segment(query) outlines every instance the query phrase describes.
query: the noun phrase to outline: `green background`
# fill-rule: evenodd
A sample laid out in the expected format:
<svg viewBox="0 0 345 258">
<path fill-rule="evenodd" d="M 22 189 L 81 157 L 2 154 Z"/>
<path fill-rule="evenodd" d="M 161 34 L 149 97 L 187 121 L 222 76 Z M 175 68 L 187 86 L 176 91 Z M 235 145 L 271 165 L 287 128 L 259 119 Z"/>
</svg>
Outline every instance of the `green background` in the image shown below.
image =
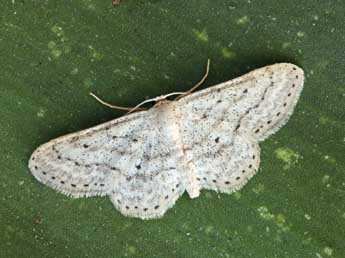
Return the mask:
<svg viewBox="0 0 345 258">
<path fill-rule="evenodd" d="M 0 257 L 135 257 L 158 258 L 221 257 L 229 258 L 248 257 L 324 257 L 345 257 L 345 64 L 345 2 L 339 1 L 215 0 L 123 0 L 118 8 L 112 6 L 111 0 L 91 0 L 59 1 L 8 0 L 1 3 L 0 18 L 0 199 Z M 188 89 L 200 79 L 204 72 L 207 58 L 211 58 L 211 71 L 204 88 L 239 76 L 255 68 L 281 61 L 295 63 L 304 69 L 306 76 L 305 86 L 296 109 L 288 124 L 262 144 L 262 163 L 258 174 L 240 191 L 231 195 L 203 191 L 199 198 L 192 200 L 185 193 L 162 219 L 146 221 L 123 217 L 106 198 L 72 199 L 38 183 L 28 171 L 27 164 L 29 156 L 38 145 L 58 136 L 90 127 L 118 117 L 125 113 L 106 108 L 87 95 L 91 91 L 111 103 L 127 106 L 136 105 L 146 98 Z"/>
</svg>

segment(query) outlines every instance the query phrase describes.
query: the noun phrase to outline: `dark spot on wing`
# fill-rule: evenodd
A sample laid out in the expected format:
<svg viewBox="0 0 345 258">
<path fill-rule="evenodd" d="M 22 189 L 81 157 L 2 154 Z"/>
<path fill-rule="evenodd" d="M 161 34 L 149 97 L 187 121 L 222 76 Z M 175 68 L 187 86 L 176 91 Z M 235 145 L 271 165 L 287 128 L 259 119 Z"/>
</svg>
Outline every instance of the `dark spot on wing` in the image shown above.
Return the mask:
<svg viewBox="0 0 345 258">
<path fill-rule="evenodd" d="M 71 138 L 70 143 L 72 143 L 79 140 L 79 137 L 77 136 L 75 136 Z M 53 146 L 54 151 L 55 150 L 55 146 Z"/>
</svg>

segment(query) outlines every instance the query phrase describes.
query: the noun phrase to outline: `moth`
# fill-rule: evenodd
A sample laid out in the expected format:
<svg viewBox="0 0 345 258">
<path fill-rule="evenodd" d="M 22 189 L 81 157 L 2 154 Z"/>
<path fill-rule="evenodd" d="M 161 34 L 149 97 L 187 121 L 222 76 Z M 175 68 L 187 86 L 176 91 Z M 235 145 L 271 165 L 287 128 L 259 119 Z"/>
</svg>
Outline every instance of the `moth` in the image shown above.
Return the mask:
<svg viewBox="0 0 345 258">
<path fill-rule="evenodd" d="M 108 196 L 116 209 L 126 216 L 148 219 L 161 217 L 186 190 L 191 198 L 198 197 L 203 188 L 225 193 L 231 193 L 240 189 L 258 172 L 260 161 L 260 150 L 259 143 L 276 132 L 288 121 L 300 96 L 304 82 L 304 71 L 296 65 L 285 63 L 279 63 L 254 70 L 240 77 L 194 93 L 182 94 L 178 99 L 171 101 L 166 99 L 167 95 L 156 98 L 157 102 L 151 109 L 129 114 L 91 128 L 60 137 L 42 145 L 35 150 L 29 161 L 29 169 L 38 181 L 60 192 L 73 197 Z"/>
</svg>

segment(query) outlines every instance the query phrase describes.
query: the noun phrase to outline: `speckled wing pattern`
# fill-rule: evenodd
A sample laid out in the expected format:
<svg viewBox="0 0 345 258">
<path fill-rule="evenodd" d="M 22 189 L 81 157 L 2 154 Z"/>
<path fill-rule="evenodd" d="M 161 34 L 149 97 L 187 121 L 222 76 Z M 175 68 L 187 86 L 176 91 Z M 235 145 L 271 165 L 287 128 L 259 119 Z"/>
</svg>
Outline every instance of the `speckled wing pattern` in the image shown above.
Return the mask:
<svg viewBox="0 0 345 258">
<path fill-rule="evenodd" d="M 258 69 L 238 78 L 190 95 L 180 100 L 180 115 L 184 118 L 179 120 L 181 131 L 181 137 L 184 144 L 186 161 L 189 165 L 189 170 L 192 171 L 189 185 L 192 196 L 198 196 L 200 189 L 204 188 L 229 193 L 239 189 L 257 172 L 260 161 L 260 149 L 258 143 L 274 133 L 285 124 L 292 113 L 302 90 L 304 81 L 304 75 L 303 70 L 293 64 L 281 63 Z"/>
<path fill-rule="evenodd" d="M 101 196 L 108 195 L 116 208 L 124 215 L 146 219 L 161 217 L 186 190 L 192 198 L 197 197 L 203 188 L 229 193 L 239 189 L 257 172 L 260 161 L 259 143 L 275 132 L 286 123 L 296 104 L 303 87 L 304 75 L 300 68 L 292 64 L 282 63 L 258 69 L 238 78 L 186 96 L 177 101 L 161 101 L 149 110 L 128 115 L 91 128 L 55 139 L 37 148 L 30 158 L 29 169 L 39 181 L 65 194 L 75 197 Z"/>
</svg>

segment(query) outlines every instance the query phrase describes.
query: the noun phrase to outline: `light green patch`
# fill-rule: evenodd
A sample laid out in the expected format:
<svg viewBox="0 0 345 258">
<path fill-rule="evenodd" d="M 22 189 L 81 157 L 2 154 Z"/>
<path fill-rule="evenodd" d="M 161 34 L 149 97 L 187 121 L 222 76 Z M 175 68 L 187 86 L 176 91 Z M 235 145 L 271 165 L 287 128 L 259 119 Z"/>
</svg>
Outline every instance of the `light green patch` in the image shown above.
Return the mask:
<svg viewBox="0 0 345 258">
<path fill-rule="evenodd" d="M 252 189 L 253 192 L 257 194 L 258 194 L 262 193 L 265 189 L 265 187 L 262 183 L 258 183 L 260 184 L 256 184 L 258 185 Z"/>
<path fill-rule="evenodd" d="M 282 48 L 285 49 L 291 47 L 291 42 L 285 42 L 282 44 Z"/>
<path fill-rule="evenodd" d="M 213 196 L 210 192 L 206 192 L 205 195 L 205 196 L 207 199 L 211 199 Z"/>
<path fill-rule="evenodd" d="M 93 85 L 93 80 L 92 79 L 87 77 L 87 78 L 84 79 L 83 84 L 87 87 L 89 88 L 90 87 Z"/>
<path fill-rule="evenodd" d="M 56 47 L 56 43 L 53 41 L 49 41 L 47 45 L 49 49 L 54 49 Z"/>
<path fill-rule="evenodd" d="M 322 179 L 322 183 L 325 184 L 327 184 L 329 182 L 330 176 L 328 175 L 324 175 Z"/>
<path fill-rule="evenodd" d="M 286 222 L 286 217 L 282 214 L 277 214 L 274 218 L 275 222 L 280 226 L 283 226 Z"/>
<path fill-rule="evenodd" d="M 133 255 L 136 254 L 137 251 L 135 247 L 133 246 L 128 246 L 127 249 L 127 251 L 129 255 Z"/>
<path fill-rule="evenodd" d="M 232 194 L 235 199 L 238 200 L 241 198 L 241 193 L 237 191 L 238 192 L 235 192 Z"/>
<path fill-rule="evenodd" d="M 52 57 L 54 58 L 58 58 L 64 53 L 66 54 L 71 52 L 71 46 L 66 43 L 67 39 L 63 30 L 62 27 L 55 25 L 51 28 L 51 30 L 55 35 L 57 37 L 61 39 L 59 40 L 58 38 L 58 44 L 57 42 L 52 40 L 48 42 L 48 48 L 51 52 Z"/>
<path fill-rule="evenodd" d="M 265 206 L 262 206 L 260 207 L 256 210 L 260 213 L 259 214 L 263 219 L 268 220 L 272 220 L 274 219 L 274 215 L 267 210 L 269 209 Z"/>
<path fill-rule="evenodd" d="M 60 49 L 53 49 L 51 52 L 53 56 L 53 57 L 58 58 L 61 56 L 62 52 Z"/>
<path fill-rule="evenodd" d="M 305 36 L 305 33 L 301 31 L 298 31 L 297 34 L 297 36 L 301 38 Z"/>
<path fill-rule="evenodd" d="M 329 123 L 330 121 L 330 119 L 329 118 L 324 116 L 320 116 L 319 119 L 319 123 L 323 125 L 325 125 Z"/>
<path fill-rule="evenodd" d="M 246 227 L 247 232 L 251 233 L 252 231 L 253 233 L 253 226 L 249 225 Z"/>
<path fill-rule="evenodd" d="M 55 25 L 51 28 L 51 31 L 56 34 L 56 36 L 61 37 L 65 37 L 64 31 L 63 31 L 62 27 Z"/>
<path fill-rule="evenodd" d="M 198 40 L 204 42 L 208 42 L 209 40 L 209 38 L 206 30 L 205 28 L 201 31 L 199 31 L 195 29 L 193 29 L 193 32 L 197 39 Z"/>
<path fill-rule="evenodd" d="M 241 25 L 247 24 L 249 21 L 249 17 L 245 15 L 246 16 L 243 16 L 236 20 L 236 24 Z"/>
<path fill-rule="evenodd" d="M 302 242 L 303 245 L 309 245 L 310 244 L 312 240 L 311 237 L 310 237 L 303 239 Z"/>
<path fill-rule="evenodd" d="M 51 31 L 55 33 L 56 34 L 62 31 L 62 28 L 56 25 L 54 25 L 51 29 Z"/>
<path fill-rule="evenodd" d="M 75 75 L 78 74 L 79 70 L 76 66 L 75 68 L 72 69 L 70 73 L 71 75 Z"/>
<path fill-rule="evenodd" d="M 305 219 L 310 220 L 311 218 L 312 217 L 308 214 L 304 214 Z"/>
<path fill-rule="evenodd" d="M 324 253 L 329 256 L 332 256 L 333 252 L 333 249 L 327 246 L 323 249 L 323 251 Z"/>
<path fill-rule="evenodd" d="M 103 54 L 95 49 L 92 45 L 89 45 L 88 47 L 88 51 L 92 58 L 91 57 L 91 61 L 99 61 L 103 59 Z"/>
<path fill-rule="evenodd" d="M 40 108 L 38 112 L 37 113 L 37 117 L 43 118 L 45 116 L 45 112 L 44 109 Z"/>
<path fill-rule="evenodd" d="M 78 206 L 79 211 L 80 210 L 84 210 L 85 208 L 85 202 L 83 201 L 81 201 Z"/>
<path fill-rule="evenodd" d="M 230 49 L 226 47 L 222 48 L 222 56 L 225 58 L 230 59 L 234 59 L 236 57 L 236 53 Z"/>
<path fill-rule="evenodd" d="M 283 168 L 285 170 L 290 168 L 296 164 L 297 164 L 299 159 L 301 158 L 299 154 L 295 152 L 291 149 L 287 147 L 281 147 L 277 149 L 274 152 L 277 158 L 283 161 L 285 164 Z"/>
<path fill-rule="evenodd" d="M 336 162 L 335 158 L 332 157 L 328 155 L 325 155 L 324 158 L 326 161 L 334 165 L 336 164 Z"/>
<path fill-rule="evenodd" d="M 207 226 L 205 229 L 205 233 L 208 234 L 212 234 L 214 231 L 214 227 L 212 226 Z"/>
<path fill-rule="evenodd" d="M 262 206 L 257 209 L 257 210 L 260 216 L 261 217 L 265 220 L 274 222 L 281 230 L 285 232 L 290 230 L 288 226 L 286 224 L 286 217 L 282 214 L 278 213 L 280 214 L 275 215 L 269 211 L 267 207 L 266 206 Z"/>
<path fill-rule="evenodd" d="M 71 52 L 72 49 L 71 48 L 69 45 L 64 45 L 63 48 L 63 52 L 67 54 Z"/>
<path fill-rule="evenodd" d="M 91 10 L 95 10 L 96 8 L 97 7 L 93 4 L 90 4 L 86 7 Z"/>
<path fill-rule="evenodd" d="M 330 62 L 330 61 L 327 60 L 324 60 L 320 61 L 318 64 L 317 62 L 317 67 L 319 71 L 322 71 L 326 69 Z"/>
</svg>

